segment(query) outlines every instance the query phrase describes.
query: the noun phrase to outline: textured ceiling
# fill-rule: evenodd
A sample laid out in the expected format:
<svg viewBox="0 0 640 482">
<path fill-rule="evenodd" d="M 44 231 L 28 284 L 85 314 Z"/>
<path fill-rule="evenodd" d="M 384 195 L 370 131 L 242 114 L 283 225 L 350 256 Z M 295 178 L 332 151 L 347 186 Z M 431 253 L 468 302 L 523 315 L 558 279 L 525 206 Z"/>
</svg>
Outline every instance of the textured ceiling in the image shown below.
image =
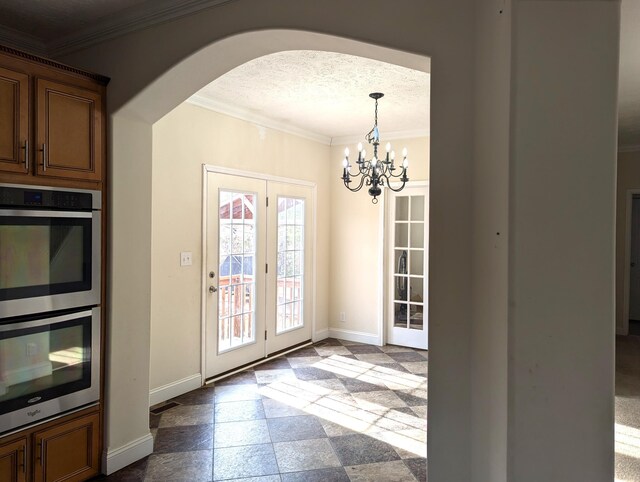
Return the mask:
<svg viewBox="0 0 640 482">
<path fill-rule="evenodd" d="M 387 131 L 429 131 L 429 112 L 430 76 L 426 73 L 370 59 L 332 52 L 312 51 L 286 51 L 258 58 L 237 67 L 208 85 L 196 94 L 197 98 L 211 100 L 214 105 L 231 106 L 233 110 L 242 110 L 253 116 L 266 118 L 329 138 L 348 136 L 363 136 L 371 129 L 374 119 L 374 101 L 368 95 L 372 92 L 381 92 L 386 95 L 379 101 L 379 127 L 383 141 Z"/>
</svg>

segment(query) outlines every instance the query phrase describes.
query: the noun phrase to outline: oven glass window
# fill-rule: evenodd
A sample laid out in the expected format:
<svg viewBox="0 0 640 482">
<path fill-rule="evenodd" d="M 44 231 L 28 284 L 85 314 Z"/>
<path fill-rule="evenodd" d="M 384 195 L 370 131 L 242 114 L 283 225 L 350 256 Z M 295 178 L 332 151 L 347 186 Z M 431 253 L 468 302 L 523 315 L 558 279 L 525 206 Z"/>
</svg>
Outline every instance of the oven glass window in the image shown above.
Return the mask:
<svg viewBox="0 0 640 482">
<path fill-rule="evenodd" d="M 91 289 L 91 218 L 17 217 L 0 217 L 0 300 L 15 299 L 51 295 Z"/>
<path fill-rule="evenodd" d="M 12 329 L 10 324 L 0 325 L 0 382 L 0 413 L 6 413 L 29 405 L 61 396 L 89 387 L 91 383 L 91 318 L 87 317 L 70 321 L 29 328 Z"/>
</svg>

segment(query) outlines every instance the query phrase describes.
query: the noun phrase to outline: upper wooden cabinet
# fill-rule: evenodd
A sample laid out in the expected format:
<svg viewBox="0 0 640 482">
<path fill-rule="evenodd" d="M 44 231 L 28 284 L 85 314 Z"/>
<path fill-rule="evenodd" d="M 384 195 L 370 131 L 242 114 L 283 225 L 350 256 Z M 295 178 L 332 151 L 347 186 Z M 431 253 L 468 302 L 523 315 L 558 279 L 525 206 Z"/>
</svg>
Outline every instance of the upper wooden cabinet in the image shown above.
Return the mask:
<svg viewBox="0 0 640 482">
<path fill-rule="evenodd" d="M 103 120 L 102 101 L 100 93 L 47 80 L 37 79 L 37 99 L 36 142 L 37 148 L 36 163 L 37 175 L 101 181 L 102 157 L 102 124 Z"/>
<path fill-rule="evenodd" d="M 29 98 L 29 78 L 27 74 L 0 67 L 0 169 L 4 171 L 27 174 L 29 168 L 28 161 L 29 152 L 28 148 L 29 138 L 29 115 L 30 109 Z"/>
<path fill-rule="evenodd" d="M 24 53 L 0 45 L 0 182 L 5 182 L 77 186 L 92 183 L 94 188 L 103 181 L 106 139 L 104 101 L 106 78 Z"/>
</svg>

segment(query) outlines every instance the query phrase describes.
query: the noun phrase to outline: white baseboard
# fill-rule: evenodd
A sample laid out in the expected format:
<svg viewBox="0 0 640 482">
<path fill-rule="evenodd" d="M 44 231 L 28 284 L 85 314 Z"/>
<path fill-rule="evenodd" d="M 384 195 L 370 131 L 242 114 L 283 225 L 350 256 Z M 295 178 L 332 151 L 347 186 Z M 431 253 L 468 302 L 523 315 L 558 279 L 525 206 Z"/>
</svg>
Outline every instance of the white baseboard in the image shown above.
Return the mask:
<svg viewBox="0 0 640 482">
<path fill-rule="evenodd" d="M 148 434 L 124 445 L 118 448 L 105 450 L 103 457 L 103 471 L 107 476 L 153 453 L 154 441 L 150 432 Z"/>
<path fill-rule="evenodd" d="M 202 385 L 202 379 L 201 374 L 198 373 L 151 390 L 149 394 L 149 405 L 152 406 L 178 396 L 201 387 Z"/>
<path fill-rule="evenodd" d="M 329 337 L 329 329 L 326 329 L 322 330 L 316 331 L 312 339 L 313 342 L 317 342 L 325 339 Z"/>
<path fill-rule="evenodd" d="M 358 342 L 368 344 L 379 346 L 381 345 L 381 341 L 379 336 L 374 334 L 348 330 L 336 328 L 329 328 L 329 337 L 336 338 L 348 341 Z"/>
</svg>

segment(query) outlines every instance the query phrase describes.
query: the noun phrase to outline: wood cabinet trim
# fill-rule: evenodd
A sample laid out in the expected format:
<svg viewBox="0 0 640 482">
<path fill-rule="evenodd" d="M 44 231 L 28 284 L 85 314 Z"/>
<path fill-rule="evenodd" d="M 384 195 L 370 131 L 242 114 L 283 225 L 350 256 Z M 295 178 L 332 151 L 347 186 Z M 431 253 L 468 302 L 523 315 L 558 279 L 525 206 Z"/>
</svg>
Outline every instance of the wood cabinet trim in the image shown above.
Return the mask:
<svg viewBox="0 0 640 482">
<path fill-rule="evenodd" d="M 107 85 L 111 78 L 102 75 L 89 72 L 58 62 L 31 54 L 17 49 L 2 45 L 0 45 L 0 52 L 1 52 L 49 66 L 58 69 L 87 77 L 98 82 L 103 85 Z"/>
</svg>

